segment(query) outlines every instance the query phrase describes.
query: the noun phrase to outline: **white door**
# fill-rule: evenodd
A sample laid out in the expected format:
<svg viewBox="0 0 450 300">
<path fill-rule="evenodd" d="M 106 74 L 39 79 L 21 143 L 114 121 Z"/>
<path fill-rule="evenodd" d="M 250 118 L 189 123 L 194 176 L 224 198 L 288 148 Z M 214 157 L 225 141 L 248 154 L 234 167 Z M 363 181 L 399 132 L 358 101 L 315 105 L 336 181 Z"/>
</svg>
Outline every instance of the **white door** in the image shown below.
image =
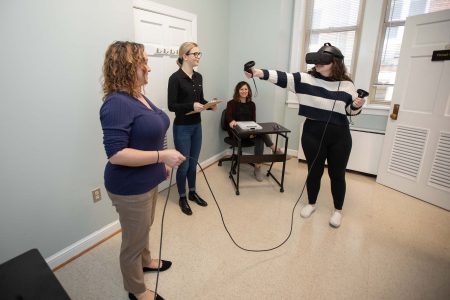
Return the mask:
<svg viewBox="0 0 450 300">
<path fill-rule="evenodd" d="M 438 12 L 407 18 L 400 56 L 398 70 L 391 109 L 396 104 L 400 105 L 397 120 L 392 119 L 392 115 L 388 122 L 378 173 L 377 182 L 443 208 L 450 210 L 450 61 L 430 61 L 434 50 L 450 49 L 450 10 Z"/>
<path fill-rule="evenodd" d="M 149 75 L 149 82 L 145 89 L 146 96 L 157 106 L 167 113 L 171 120 L 171 125 L 167 133 L 167 148 L 174 148 L 172 127 L 175 114 L 168 111 L 167 104 L 167 91 L 168 79 L 178 68 L 176 61 L 178 57 L 178 51 L 179 47 L 183 42 L 190 41 L 196 41 L 197 35 L 197 17 L 195 15 L 166 6 L 149 1 L 137 0 L 133 2 L 135 33 L 135 41 L 144 44 L 146 51 L 149 55 L 149 64 L 151 71 Z M 160 190 L 167 188 L 170 180 L 166 180 L 158 186 Z M 173 184 L 175 181 L 175 176 L 173 176 Z"/>
</svg>

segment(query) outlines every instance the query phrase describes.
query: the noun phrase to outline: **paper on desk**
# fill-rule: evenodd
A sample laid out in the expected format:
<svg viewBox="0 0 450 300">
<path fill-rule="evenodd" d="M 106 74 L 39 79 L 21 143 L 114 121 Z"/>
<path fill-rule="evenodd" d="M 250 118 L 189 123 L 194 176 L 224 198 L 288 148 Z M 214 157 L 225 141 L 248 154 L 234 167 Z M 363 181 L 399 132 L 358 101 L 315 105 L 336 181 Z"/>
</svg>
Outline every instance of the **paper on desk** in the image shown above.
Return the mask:
<svg viewBox="0 0 450 300">
<path fill-rule="evenodd" d="M 220 100 L 215 98 L 216 99 L 214 99 L 207 103 L 203 105 L 203 106 L 205 110 L 210 108 L 215 105 L 216 105 L 224 100 Z M 192 111 L 187 113 L 184 115 L 188 115 L 192 114 L 197 113 L 196 111 Z"/>
<path fill-rule="evenodd" d="M 262 126 L 253 121 L 238 121 L 237 124 L 237 126 L 243 130 L 258 130 L 262 129 Z"/>
</svg>

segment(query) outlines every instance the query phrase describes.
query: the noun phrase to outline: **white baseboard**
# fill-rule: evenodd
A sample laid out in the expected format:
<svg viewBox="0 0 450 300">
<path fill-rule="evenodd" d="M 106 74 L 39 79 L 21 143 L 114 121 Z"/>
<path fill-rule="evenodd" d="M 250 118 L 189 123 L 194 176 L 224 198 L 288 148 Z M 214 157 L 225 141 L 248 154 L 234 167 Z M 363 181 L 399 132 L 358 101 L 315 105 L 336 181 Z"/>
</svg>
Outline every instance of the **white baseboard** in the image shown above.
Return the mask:
<svg viewBox="0 0 450 300">
<path fill-rule="evenodd" d="M 203 169 L 213 164 L 219 160 L 221 158 L 227 155 L 229 155 L 231 154 L 231 150 L 227 149 L 217 154 L 202 162 L 200 162 L 200 165 Z M 197 167 L 197 172 L 201 171 L 200 170 L 200 168 L 198 165 Z"/>
<path fill-rule="evenodd" d="M 96 231 L 84 238 L 63 249 L 62 250 L 45 259 L 50 268 L 52 269 L 63 264 L 96 244 L 119 230 L 120 230 L 120 226 L 119 219 L 113 222 Z"/>
</svg>

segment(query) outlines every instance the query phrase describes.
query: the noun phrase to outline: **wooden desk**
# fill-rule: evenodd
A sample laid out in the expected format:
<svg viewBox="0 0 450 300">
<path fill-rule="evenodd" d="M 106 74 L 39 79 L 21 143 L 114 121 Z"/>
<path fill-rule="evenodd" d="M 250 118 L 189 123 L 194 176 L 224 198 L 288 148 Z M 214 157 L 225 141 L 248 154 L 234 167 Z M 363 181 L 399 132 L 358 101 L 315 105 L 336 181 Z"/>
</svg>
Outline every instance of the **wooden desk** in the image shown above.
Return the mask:
<svg viewBox="0 0 450 300">
<path fill-rule="evenodd" d="M 242 130 L 237 126 L 233 129 L 231 131 L 238 144 L 237 159 L 237 166 L 236 179 L 232 172 L 232 166 L 230 170 L 229 176 L 233 183 L 236 191 L 236 195 L 240 195 L 239 189 L 239 185 L 240 163 L 256 163 L 271 162 L 270 168 L 267 172 L 266 176 L 271 176 L 277 183 L 280 187 L 280 192 L 284 192 L 284 186 L 283 188 L 285 170 L 286 158 L 288 143 L 288 133 L 291 131 L 276 123 L 271 122 L 269 123 L 257 123 L 263 128 L 258 130 Z M 278 148 L 278 140 L 280 136 L 285 138 L 284 154 L 247 155 L 242 155 L 242 140 L 249 137 L 251 135 L 261 135 L 263 134 L 276 134 L 275 148 Z M 281 178 L 280 182 L 271 172 L 274 162 L 283 162 Z"/>
<path fill-rule="evenodd" d="M 70 298 L 63 288 L 54 274 L 51 270 L 42 256 L 37 249 L 32 249 L 0 265 L 0 299 L 10 300 L 15 300 L 22 299 L 26 300 L 31 299 L 53 299 L 70 300 Z"/>
</svg>

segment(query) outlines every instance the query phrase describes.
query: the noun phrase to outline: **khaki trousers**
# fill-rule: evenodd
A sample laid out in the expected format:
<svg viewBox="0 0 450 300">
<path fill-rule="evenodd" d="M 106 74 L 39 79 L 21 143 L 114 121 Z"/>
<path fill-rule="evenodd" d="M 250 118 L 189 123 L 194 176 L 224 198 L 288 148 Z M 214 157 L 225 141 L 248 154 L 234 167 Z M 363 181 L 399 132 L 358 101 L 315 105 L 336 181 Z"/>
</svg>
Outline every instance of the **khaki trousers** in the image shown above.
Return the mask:
<svg viewBox="0 0 450 300">
<path fill-rule="evenodd" d="M 151 260 L 151 256 L 149 244 L 149 238 L 150 228 L 154 219 L 156 202 L 158 195 L 158 188 L 157 186 L 145 194 L 126 196 L 113 194 L 108 191 L 108 194 L 119 215 L 119 219 L 122 230 L 122 239 L 120 255 L 120 266 L 123 278 L 124 287 L 129 293 L 137 294 L 145 292 L 146 288 L 144 280 L 143 266 L 149 265 Z"/>
</svg>

